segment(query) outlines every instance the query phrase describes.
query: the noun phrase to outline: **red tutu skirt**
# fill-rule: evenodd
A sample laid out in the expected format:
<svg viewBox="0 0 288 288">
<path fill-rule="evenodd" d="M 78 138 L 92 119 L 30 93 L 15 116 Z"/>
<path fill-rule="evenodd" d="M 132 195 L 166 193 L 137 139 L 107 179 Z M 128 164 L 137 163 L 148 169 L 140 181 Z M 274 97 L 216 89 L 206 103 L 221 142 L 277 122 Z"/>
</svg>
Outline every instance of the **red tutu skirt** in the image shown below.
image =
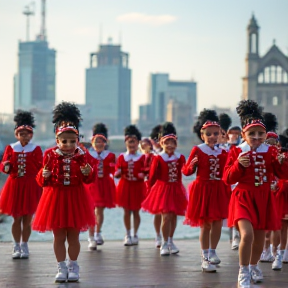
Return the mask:
<svg viewBox="0 0 288 288">
<path fill-rule="evenodd" d="M 241 183 L 236 186 L 233 191 L 232 194 L 229 207 L 229 211 L 228 226 L 230 227 L 234 226 L 238 227 L 238 221 L 242 219 L 246 219 L 250 221 L 252 225 L 255 230 L 279 230 L 281 226 L 280 218 L 276 210 L 276 203 L 275 198 L 273 194 L 270 189 L 270 184 L 266 183 L 262 185 L 257 187 L 246 184 Z"/>
<path fill-rule="evenodd" d="M 278 214 L 281 219 L 285 219 L 288 220 L 288 181 L 284 180 L 279 180 L 279 190 L 275 196 L 276 196 L 276 203 Z"/>
<path fill-rule="evenodd" d="M 193 226 L 202 226 L 204 222 L 211 222 L 224 219 L 228 217 L 228 209 L 231 192 L 230 186 L 228 186 L 221 180 L 205 180 L 197 178 L 188 186 L 189 192 L 189 199 L 186 213 L 184 223 L 185 224 Z"/>
<path fill-rule="evenodd" d="M 142 204 L 142 209 L 151 213 L 151 214 L 172 213 L 184 216 L 186 211 L 187 203 L 187 197 L 185 188 L 182 183 L 172 182 L 166 182 L 157 180 L 151 189 L 148 195 Z"/>
<path fill-rule="evenodd" d="M 91 194 L 95 208 L 96 207 L 115 208 L 116 189 L 114 181 L 111 177 L 107 176 L 102 178 L 97 178 L 96 182 L 93 183 L 89 185 L 89 190 Z"/>
<path fill-rule="evenodd" d="M 41 232 L 49 231 L 61 228 L 74 228 L 84 232 L 90 227 L 95 225 L 95 221 L 94 208 L 88 191 L 84 187 L 83 185 L 78 185 L 76 186 L 55 186 L 53 187 L 49 186 L 43 188 L 43 193 L 36 212 L 32 225 L 33 230 Z"/>
<path fill-rule="evenodd" d="M 125 179 L 121 178 L 116 188 L 116 203 L 119 207 L 123 207 L 124 209 L 133 210 L 140 210 L 141 206 L 142 203 L 145 198 L 146 192 L 146 187 L 144 183 L 144 181 L 129 181 Z"/>
<path fill-rule="evenodd" d="M 14 217 L 19 217 L 25 215 L 32 215 L 35 213 L 38 204 L 41 197 L 42 189 L 37 183 L 34 177 L 27 176 L 23 177 L 13 178 L 9 176 L 1 192 L 0 199 L 0 213 L 10 215 Z"/>
</svg>

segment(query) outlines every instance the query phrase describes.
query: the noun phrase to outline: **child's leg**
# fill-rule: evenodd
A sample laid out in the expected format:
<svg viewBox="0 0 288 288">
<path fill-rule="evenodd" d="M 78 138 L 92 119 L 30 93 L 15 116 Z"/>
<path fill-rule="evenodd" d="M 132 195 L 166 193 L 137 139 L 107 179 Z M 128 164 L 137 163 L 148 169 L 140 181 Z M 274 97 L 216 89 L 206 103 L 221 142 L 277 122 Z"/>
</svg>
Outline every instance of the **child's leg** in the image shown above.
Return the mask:
<svg viewBox="0 0 288 288">
<path fill-rule="evenodd" d="M 104 211 L 105 207 L 96 207 L 96 214 L 97 228 L 96 232 L 99 233 L 101 232 L 102 224 L 103 226 L 104 216 Z"/>
<path fill-rule="evenodd" d="M 269 232 L 266 232 L 265 237 L 264 249 L 267 250 L 269 247 L 270 249 L 271 239 L 271 231 L 267 231 Z"/>
<path fill-rule="evenodd" d="M 202 251 L 207 251 L 207 255 L 202 255 L 206 258 L 208 258 L 209 244 L 210 233 L 211 227 L 211 223 L 209 222 L 204 222 L 200 229 L 200 232 L 199 239 Z"/>
<path fill-rule="evenodd" d="M 139 210 L 134 210 L 133 212 L 132 210 L 133 216 L 133 220 L 134 232 L 134 236 L 136 236 L 140 225 L 141 220 L 139 212 Z"/>
<path fill-rule="evenodd" d="M 172 214 L 170 213 L 163 213 L 162 216 L 162 226 L 161 228 L 164 242 L 167 242 L 168 240 L 168 239 L 171 229 Z"/>
<path fill-rule="evenodd" d="M 22 242 L 28 242 L 31 234 L 31 223 L 33 215 L 25 215 L 23 216 L 23 220 L 22 237 Z"/>
<path fill-rule="evenodd" d="M 219 242 L 221 236 L 222 226 L 222 220 L 216 220 L 218 221 L 214 221 L 211 223 L 210 238 L 210 248 L 212 249 L 216 249 Z"/>
<path fill-rule="evenodd" d="M 251 258 L 252 250 L 252 245 L 254 237 L 254 231 L 251 222 L 245 219 L 243 219 L 238 221 L 238 225 L 240 233 L 241 238 L 239 248 L 239 262 L 240 266 L 248 266 Z M 263 248 L 263 244 L 261 247 L 261 252 Z"/>
<path fill-rule="evenodd" d="M 160 235 L 161 226 L 162 216 L 161 214 L 157 214 L 155 215 L 154 216 L 154 225 L 155 231 L 157 236 Z"/>
<path fill-rule="evenodd" d="M 280 244 L 280 230 L 276 230 L 278 231 L 273 231 L 272 236 L 272 243 L 273 247 L 272 252 L 274 256 L 277 254 L 278 245 Z"/>
<path fill-rule="evenodd" d="M 130 236 L 131 230 L 131 211 L 127 209 L 124 208 L 124 223 L 127 233 L 128 236 Z"/>
<path fill-rule="evenodd" d="M 280 250 L 285 250 L 287 241 L 287 235 L 288 225 L 288 221 L 284 220 L 282 220 L 281 236 L 280 245 Z"/>
<path fill-rule="evenodd" d="M 254 239 L 252 245 L 252 250 L 250 264 L 253 265 L 257 265 L 257 264 L 259 260 L 263 249 L 265 238 L 265 230 L 254 230 Z"/>
<path fill-rule="evenodd" d="M 67 230 L 65 229 L 55 229 L 54 231 L 53 229 L 54 239 L 54 244 L 53 242 L 55 257 L 56 255 L 57 262 L 62 262 L 66 260 L 66 250 L 65 243 L 67 235 Z"/>
<path fill-rule="evenodd" d="M 169 236 L 171 238 L 173 238 L 177 225 L 177 216 L 176 214 L 172 214 L 171 221 L 171 226 Z"/>
<path fill-rule="evenodd" d="M 78 256 L 80 252 L 80 245 L 79 236 L 80 232 L 78 229 L 72 228 L 67 228 L 67 235 L 68 249 L 68 253 L 70 260 L 75 261 L 77 261 Z"/>
<path fill-rule="evenodd" d="M 21 239 L 22 229 L 21 225 L 22 223 L 22 217 L 14 217 L 14 219 L 11 230 L 12 232 L 12 233 L 15 243 L 20 243 Z"/>
</svg>

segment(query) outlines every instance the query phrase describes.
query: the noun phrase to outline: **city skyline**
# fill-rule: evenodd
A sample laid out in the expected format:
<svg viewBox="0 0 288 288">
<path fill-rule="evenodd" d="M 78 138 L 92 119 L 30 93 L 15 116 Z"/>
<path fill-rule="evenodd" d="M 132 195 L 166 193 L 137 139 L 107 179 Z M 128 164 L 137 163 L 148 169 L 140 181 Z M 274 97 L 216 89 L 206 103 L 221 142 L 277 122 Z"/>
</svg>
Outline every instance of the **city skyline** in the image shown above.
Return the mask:
<svg viewBox="0 0 288 288">
<path fill-rule="evenodd" d="M 47 0 L 47 31 L 49 44 L 59 52 L 56 67 L 57 101 L 70 100 L 80 104 L 84 103 L 85 95 L 85 69 L 89 67 L 89 53 L 96 50 L 102 37 L 104 45 L 108 36 L 117 39 L 121 33 L 122 49 L 130 54 L 130 67 L 132 71 L 132 120 L 138 117 L 138 105 L 148 103 L 148 78 L 151 73 L 169 73 L 174 80 L 195 80 L 198 84 L 198 110 L 215 105 L 233 107 L 240 99 L 242 92 L 242 78 L 245 74 L 245 56 L 247 51 L 246 28 L 253 11 L 260 27 L 260 55 L 264 55 L 271 46 L 273 39 L 276 39 L 276 44 L 287 56 L 288 38 L 284 28 L 288 26 L 288 20 L 285 13 L 288 9 L 288 2 L 262 0 L 264 1 L 251 0 L 232 1 L 224 0 L 215 1 L 209 0 L 200 1 L 182 0 L 180 6 L 178 1 L 145 1 L 145 3 L 130 0 L 112 1 L 115 5 L 110 5 L 106 2 L 85 0 L 80 2 L 63 0 L 62 2 Z M 18 40 L 25 40 L 26 30 L 26 19 L 21 13 L 28 1 L 8 1 L 0 0 L 0 15 L 3 27 L 10 27 L 5 31 L 0 31 L 2 42 L 0 61 L 1 65 L 0 74 L 2 84 L 0 90 L 1 99 L 8 99 L 0 106 L 0 112 L 12 112 L 13 102 L 13 76 L 17 71 L 17 52 Z M 34 39 L 40 28 L 40 1 L 36 1 L 36 16 L 31 18 L 30 40 Z M 102 28 L 102 36 L 98 34 L 100 24 Z M 114 44 L 120 42 L 114 40 Z"/>
</svg>

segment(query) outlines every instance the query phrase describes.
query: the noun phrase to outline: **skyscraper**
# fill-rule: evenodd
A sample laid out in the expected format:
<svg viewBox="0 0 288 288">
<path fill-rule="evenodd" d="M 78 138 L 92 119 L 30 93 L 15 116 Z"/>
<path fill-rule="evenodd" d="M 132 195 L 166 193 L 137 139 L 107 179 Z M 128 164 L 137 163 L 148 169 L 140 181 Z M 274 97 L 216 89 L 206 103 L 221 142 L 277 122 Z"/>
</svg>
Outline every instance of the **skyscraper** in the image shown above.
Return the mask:
<svg viewBox="0 0 288 288">
<path fill-rule="evenodd" d="M 86 104 L 89 108 L 89 118 L 94 122 L 104 122 L 109 128 L 110 134 L 122 134 L 125 126 L 131 123 L 131 71 L 128 64 L 129 54 L 121 51 L 121 45 L 112 45 L 112 40 L 110 39 L 108 45 L 100 45 L 98 52 L 90 54 L 90 67 L 86 69 Z"/>
<path fill-rule="evenodd" d="M 14 77 L 14 110 L 21 109 L 29 109 L 37 107 L 40 108 L 46 108 L 55 104 L 55 74 L 56 76 L 55 65 L 56 52 L 54 49 L 50 49 L 47 40 L 45 22 L 45 0 L 42 0 L 42 17 L 40 34 L 37 36 L 35 41 L 29 41 L 29 26 L 27 26 L 27 37 L 26 41 L 19 41 L 18 64 L 18 72 Z M 26 16 L 33 15 L 34 14 L 26 11 Z"/>
</svg>

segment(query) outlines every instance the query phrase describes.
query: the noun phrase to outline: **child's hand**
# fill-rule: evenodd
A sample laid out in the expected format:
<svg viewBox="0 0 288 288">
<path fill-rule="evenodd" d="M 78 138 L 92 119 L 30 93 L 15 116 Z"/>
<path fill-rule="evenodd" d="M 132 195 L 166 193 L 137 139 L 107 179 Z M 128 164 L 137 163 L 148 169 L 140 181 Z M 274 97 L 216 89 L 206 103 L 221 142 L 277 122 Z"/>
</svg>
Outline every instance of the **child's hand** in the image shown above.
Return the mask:
<svg viewBox="0 0 288 288">
<path fill-rule="evenodd" d="M 245 168 L 249 167 L 251 164 L 249 155 L 242 155 L 244 156 L 240 156 L 238 159 L 239 164 Z"/>
<path fill-rule="evenodd" d="M 144 179 L 145 175 L 144 173 L 138 173 L 138 178 L 140 179 Z"/>
<path fill-rule="evenodd" d="M 195 156 L 192 160 L 189 165 L 190 165 L 190 168 L 194 169 L 198 162 L 198 156 Z"/>
<path fill-rule="evenodd" d="M 80 169 L 82 173 L 84 176 L 87 176 L 91 173 L 92 169 L 91 167 L 88 163 L 84 166 L 80 166 Z"/>
<path fill-rule="evenodd" d="M 279 154 L 277 155 L 277 159 L 280 164 L 284 164 L 283 163 L 285 159 L 286 158 L 284 153 Z"/>
<path fill-rule="evenodd" d="M 116 171 L 114 175 L 115 178 L 120 178 L 121 176 L 121 170 L 120 169 Z"/>
<path fill-rule="evenodd" d="M 42 172 L 42 176 L 47 179 L 48 178 L 50 177 L 52 173 L 50 173 L 52 172 L 44 168 Z"/>
<path fill-rule="evenodd" d="M 10 162 L 7 161 L 4 165 L 4 173 L 8 173 L 11 167 L 11 166 Z"/>
</svg>

